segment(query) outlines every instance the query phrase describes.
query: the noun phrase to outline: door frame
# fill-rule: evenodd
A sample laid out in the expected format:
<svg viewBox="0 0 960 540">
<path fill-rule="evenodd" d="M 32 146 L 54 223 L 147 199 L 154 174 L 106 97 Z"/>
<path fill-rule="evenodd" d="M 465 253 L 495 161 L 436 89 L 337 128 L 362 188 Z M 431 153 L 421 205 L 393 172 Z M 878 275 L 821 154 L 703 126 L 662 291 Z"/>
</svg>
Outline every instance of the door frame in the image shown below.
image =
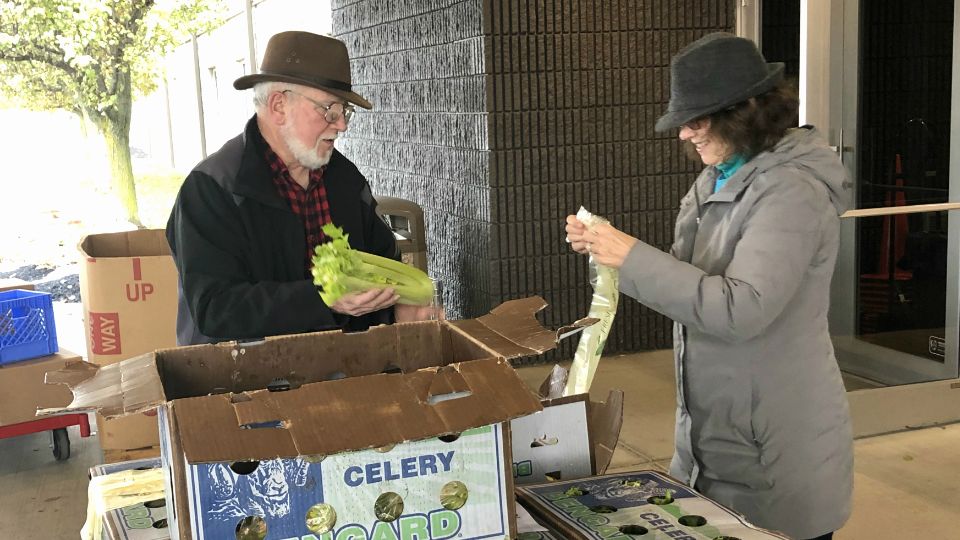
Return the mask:
<svg viewBox="0 0 960 540">
<path fill-rule="evenodd" d="M 856 141 L 857 101 L 856 87 L 859 25 L 859 0 L 801 0 L 800 89 L 801 104 L 800 123 L 816 125 L 848 163 L 855 164 L 851 154 L 856 150 L 848 141 Z M 861 437 L 905 429 L 960 421 L 960 376 L 944 380 L 849 391 L 847 395 L 850 404 L 855 436 Z M 958 268 L 960 261 L 960 213 L 951 210 L 948 214 L 948 276 L 946 290 L 948 311 L 945 324 L 947 335 L 945 358 L 957 363 L 960 332 L 960 312 L 957 308 L 960 291 Z M 737 1 L 737 33 L 760 43 L 762 37 L 760 28 L 762 0 Z M 956 0 L 954 8 L 955 28 L 953 39 L 954 68 L 952 74 L 951 126 L 960 126 L 960 30 L 960 0 Z M 950 203 L 960 201 L 960 139 L 952 129 L 950 139 Z M 838 322 L 853 331 L 856 315 L 854 294 L 832 294 L 832 311 L 849 314 L 842 322 L 831 318 L 831 326 Z M 856 250 L 847 249 L 838 254 L 836 275 L 856 276 Z M 841 246 L 856 245 L 856 217 L 841 219 Z M 832 293 L 844 285 L 835 278 Z"/>
</svg>

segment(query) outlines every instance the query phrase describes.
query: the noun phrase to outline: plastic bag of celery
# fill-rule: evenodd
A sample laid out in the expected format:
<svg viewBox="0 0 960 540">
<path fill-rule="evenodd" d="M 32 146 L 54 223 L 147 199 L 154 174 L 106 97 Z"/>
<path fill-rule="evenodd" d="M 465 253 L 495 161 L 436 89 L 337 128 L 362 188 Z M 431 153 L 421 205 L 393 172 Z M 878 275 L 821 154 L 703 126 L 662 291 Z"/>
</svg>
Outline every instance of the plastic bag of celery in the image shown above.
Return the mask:
<svg viewBox="0 0 960 540">
<path fill-rule="evenodd" d="M 341 296 L 345 294 L 392 287 L 399 296 L 398 303 L 416 305 L 429 305 L 433 298 L 433 284 L 428 275 L 416 268 L 395 260 L 367 253 L 350 248 L 347 234 L 343 233 L 342 229 L 332 224 L 326 224 L 321 228 L 330 241 L 315 247 L 312 272 L 315 284 L 320 287 L 320 296 L 328 306 L 332 306 Z"/>
<path fill-rule="evenodd" d="M 566 396 L 588 392 L 594 376 L 608 335 L 616 313 L 619 297 L 618 283 L 620 274 L 617 269 L 598 264 L 590 256 L 589 260 L 590 280 L 594 292 L 592 298 L 588 317 L 599 319 L 599 323 L 586 328 L 581 335 L 564 391 Z M 586 225 L 588 230 L 601 223 L 609 223 L 606 219 L 596 216 L 581 206 L 577 214 L 577 219 Z"/>
</svg>

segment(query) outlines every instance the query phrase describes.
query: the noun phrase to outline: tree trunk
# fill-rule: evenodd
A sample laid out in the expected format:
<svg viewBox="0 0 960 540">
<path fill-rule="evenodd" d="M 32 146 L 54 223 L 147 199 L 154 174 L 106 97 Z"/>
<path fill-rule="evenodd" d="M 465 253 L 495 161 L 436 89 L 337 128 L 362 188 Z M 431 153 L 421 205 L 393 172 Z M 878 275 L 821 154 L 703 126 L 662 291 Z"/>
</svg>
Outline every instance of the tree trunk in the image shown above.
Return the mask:
<svg viewBox="0 0 960 540">
<path fill-rule="evenodd" d="M 129 143 L 130 120 L 132 109 L 132 99 L 129 73 L 120 70 L 116 75 L 116 102 L 106 112 L 95 115 L 90 115 L 105 141 L 111 173 L 111 186 L 113 193 L 120 201 L 129 221 L 139 227 L 143 227 L 140 220 Z"/>
<path fill-rule="evenodd" d="M 129 129 L 124 129 L 111 123 L 100 130 L 105 140 L 111 174 L 111 187 L 114 194 L 120 201 L 129 221 L 137 226 L 142 227 L 139 216 L 137 197 L 135 187 L 129 143 Z"/>
</svg>

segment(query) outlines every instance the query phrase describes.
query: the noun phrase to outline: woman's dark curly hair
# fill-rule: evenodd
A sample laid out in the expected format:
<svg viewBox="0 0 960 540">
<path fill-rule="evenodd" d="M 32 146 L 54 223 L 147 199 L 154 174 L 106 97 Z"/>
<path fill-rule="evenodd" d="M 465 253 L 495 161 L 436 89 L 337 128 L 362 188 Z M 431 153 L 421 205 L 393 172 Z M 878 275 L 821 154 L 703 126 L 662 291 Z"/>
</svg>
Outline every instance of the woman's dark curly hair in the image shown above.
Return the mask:
<svg viewBox="0 0 960 540">
<path fill-rule="evenodd" d="M 787 130 L 798 126 L 799 97 L 792 81 L 784 80 L 771 90 L 705 117 L 710 119 L 710 135 L 719 139 L 729 146 L 732 154 L 740 154 L 749 159 L 764 151 L 771 149 L 782 139 Z M 698 157 L 693 145 L 689 144 L 693 157 Z"/>
</svg>

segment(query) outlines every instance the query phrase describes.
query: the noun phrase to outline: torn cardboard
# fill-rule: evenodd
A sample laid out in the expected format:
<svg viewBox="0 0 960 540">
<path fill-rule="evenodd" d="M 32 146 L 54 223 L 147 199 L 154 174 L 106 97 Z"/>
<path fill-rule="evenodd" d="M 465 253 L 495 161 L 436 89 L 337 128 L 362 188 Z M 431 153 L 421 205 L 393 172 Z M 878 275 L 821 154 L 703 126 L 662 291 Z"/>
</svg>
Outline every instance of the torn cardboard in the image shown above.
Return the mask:
<svg viewBox="0 0 960 540">
<path fill-rule="evenodd" d="M 112 364 L 131 357 L 176 345 L 177 272 L 163 230 L 138 230 L 126 232 L 87 235 L 79 242 L 81 260 L 80 290 L 84 308 L 88 361 L 99 365 Z M 97 415 L 98 435 L 102 449 L 109 451 L 129 450 L 159 445 L 156 417 L 139 415 L 106 421 Z"/>
<path fill-rule="evenodd" d="M 333 505 L 338 517 L 330 532 L 370 531 L 375 522 L 389 523 L 376 514 L 374 493 L 395 492 L 406 504 L 394 525 L 412 530 L 445 530 L 457 521 L 459 539 L 515 535 L 508 420 L 541 410 L 540 401 L 517 376 L 508 359 L 547 351 L 560 335 L 591 322 L 585 320 L 554 333 L 536 323 L 535 313 L 546 305 L 540 297 L 507 302 L 484 317 L 471 321 L 428 321 L 377 327 L 361 333 L 326 332 L 268 338 L 255 344 L 226 343 L 164 350 L 100 368 L 78 364 L 48 375 L 48 381 L 69 384 L 75 396 L 69 410 L 96 408 L 108 417 L 132 414 L 160 406 L 161 450 L 169 481 L 168 517 L 174 538 L 220 538 L 246 527 L 267 527 L 271 538 L 295 538 L 324 532 L 306 528 L 302 511 L 320 503 Z M 468 495 L 462 508 L 440 507 L 441 491 L 454 482 L 464 482 Z M 250 508 L 265 508 L 256 494 L 273 488 L 282 502 L 258 514 Z"/>
<path fill-rule="evenodd" d="M 44 383 L 45 374 L 50 371 L 59 370 L 70 364 L 80 361 L 80 357 L 72 352 L 62 349 L 57 354 L 13 363 L 0 366 L 0 420 L 0 426 L 4 426 L 36 420 L 38 406 L 67 406 L 71 401 L 71 393 L 66 387 L 48 385 Z"/>
</svg>

